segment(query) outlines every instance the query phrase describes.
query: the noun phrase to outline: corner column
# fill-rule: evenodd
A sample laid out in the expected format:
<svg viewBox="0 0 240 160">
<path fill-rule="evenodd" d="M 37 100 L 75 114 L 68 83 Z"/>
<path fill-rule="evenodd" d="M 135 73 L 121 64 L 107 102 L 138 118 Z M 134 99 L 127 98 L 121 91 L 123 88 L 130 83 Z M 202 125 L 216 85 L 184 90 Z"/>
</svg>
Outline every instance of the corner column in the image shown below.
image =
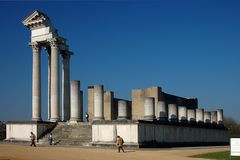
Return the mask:
<svg viewBox="0 0 240 160">
<path fill-rule="evenodd" d="M 50 121 L 54 121 L 53 122 L 61 120 L 60 119 L 60 95 L 59 78 L 59 51 L 57 41 L 58 40 L 54 39 L 50 41 L 51 49 L 51 117 Z"/>
<path fill-rule="evenodd" d="M 32 69 L 32 121 L 39 121 L 43 120 L 41 118 L 41 57 L 40 53 L 41 47 L 39 43 L 35 42 L 34 42 L 29 45 L 32 47 L 33 56 Z"/>
<path fill-rule="evenodd" d="M 63 60 L 62 71 L 62 120 L 65 121 L 69 120 L 70 118 L 70 64 L 69 66 L 70 54 L 68 53 L 63 53 L 62 56 Z"/>
</svg>

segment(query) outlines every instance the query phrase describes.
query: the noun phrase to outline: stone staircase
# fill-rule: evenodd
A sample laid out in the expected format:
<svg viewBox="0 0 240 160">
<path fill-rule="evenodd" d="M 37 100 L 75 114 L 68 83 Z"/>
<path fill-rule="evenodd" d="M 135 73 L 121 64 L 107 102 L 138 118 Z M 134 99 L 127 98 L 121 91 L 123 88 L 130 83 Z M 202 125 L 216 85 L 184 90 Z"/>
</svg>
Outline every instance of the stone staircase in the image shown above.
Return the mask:
<svg viewBox="0 0 240 160">
<path fill-rule="evenodd" d="M 63 122 L 59 122 L 56 126 L 52 131 L 52 135 L 54 143 L 54 144 L 59 145 L 72 145 L 85 146 L 89 146 L 91 145 L 92 137 L 92 131 L 91 124 L 89 123 L 73 123 Z M 46 134 L 43 138 L 39 140 L 39 144 L 42 144 L 47 145 L 48 143 L 48 134 Z"/>
</svg>

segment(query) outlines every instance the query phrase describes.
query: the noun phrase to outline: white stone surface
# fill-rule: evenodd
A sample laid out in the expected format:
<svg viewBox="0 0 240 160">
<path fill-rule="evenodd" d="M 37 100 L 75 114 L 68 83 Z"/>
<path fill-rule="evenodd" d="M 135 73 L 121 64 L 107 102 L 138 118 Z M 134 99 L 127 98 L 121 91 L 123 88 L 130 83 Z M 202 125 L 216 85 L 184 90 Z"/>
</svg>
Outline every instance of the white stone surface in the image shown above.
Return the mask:
<svg viewBox="0 0 240 160">
<path fill-rule="evenodd" d="M 196 114 L 194 109 L 188 109 L 187 112 L 187 117 L 189 122 L 192 121 L 196 121 Z"/>
<path fill-rule="evenodd" d="M 149 120 L 153 120 L 155 117 L 155 105 L 154 105 L 155 103 L 154 98 L 150 97 L 146 97 L 144 101 L 144 119 Z"/>
<path fill-rule="evenodd" d="M 104 88 L 103 85 L 94 85 L 94 118 L 92 119 L 97 120 L 103 120 L 104 118 L 103 97 Z"/>
<path fill-rule="evenodd" d="M 178 112 L 176 104 L 168 104 L 168 119 L 172 121 L 178 121 Z"/>
<path fill-rule="evenodd" d="M 204 123 L 211 123 L 211 112 L 204 112 Z"/>
<path fill-rule="evenodd" d="M 211 111 L 211 123 L 217 123 L 217 111 Z"/>
<path fill-rule="evenodd" d="M 197 108 L 196 111 L 196 122 L 204 122 L 204 109 Z"/>
<path fill-rule="evenodd" d="M 163 101 L 158 101 L 157 105 L 158 103 L 158 112 L 159 112 L 157 116 L 158 116 L 159 119 L 167 119 L 168 117 L 166 106 L 165 102 Z"/>
<path fill-rule="evenodd" d="M 223 109 L 217 109 L 217 123 L 219 124 L 223 124 Z"/>
<path fill-rule="evenodd" d="M 186 106 L 179 106 L 178 109 L 178 115 L 179 121 L 183 120 L 184 121 L 185 120 L 186 122 L 187 118 L 187 110 Z"/>
<path fill-rule="evenodd" d="M 118 119 L 127 119 L 127 114 L 128 116 L 127 111 L 127 102 L 124 100 L 119 100 L 118 103 Z"/>
<path fill-rule="evenodd" d="M 80 111 L 82 111 L 81 106 L 81 102 L 80 85 L 80 81 L 76 80 L 72 80 L 74 81 L 71 81 L 71 115 L 70 122 L 75 122 L 82 121 L 81 117 L 82 112 Z"/>
</svg>

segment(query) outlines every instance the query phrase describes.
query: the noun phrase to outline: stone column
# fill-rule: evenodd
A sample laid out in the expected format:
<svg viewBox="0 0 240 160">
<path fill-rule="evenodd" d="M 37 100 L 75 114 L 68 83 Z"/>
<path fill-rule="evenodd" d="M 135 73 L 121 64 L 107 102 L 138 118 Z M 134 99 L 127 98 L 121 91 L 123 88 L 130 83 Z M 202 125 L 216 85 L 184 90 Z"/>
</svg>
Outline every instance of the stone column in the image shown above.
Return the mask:
<svg viewBox="0 0 240 160">
<path fill-rule="evenodd" d="M 63 53 L 62 56 L 63 60 L 62 71 L 62 120 L 65 121 L 69 120 L 70 118 L 70 64 L 69 66 L 70 54 L 68 53 Z"/>
<path fill-rule="evenodd" d="M 212 124 L 216 124 L 217 122 L 217 111 L 212 111 L 211 114 L 211 122 Z"/>
<path fill-rule="evenodd" d="M 51 50 L 49 49 L 47 49 L 48 53 L 48 120 L 52 119 L 51 118 Z"/>
<path fill-rule="evenodd" d="M 187 120 L 187 110 L 186 106 L 179 106 L 178 109 L 178 115 L 179 121 L 184 122 L 188 121 Z"/>
<path fill-rule="evenodd" d="M 201 123 L 205 122 L 204 121 L 204 109 L 197 108 L 196 111 L 196 122 Z"/>
<path fill-rule="evenodd" d="M 158 119 L 162 121 L 166 121 L 168 118 L 168 116 L 165 102 L 163 101 L 158 101 L 157 106 L 158 104 L 158 113 L 159 111 L 158 115 Z"/>
<path fill-rule="evenodd" d="M 104 112 L 103 99 L 103 95 L 104 89 L 103 85 L 94 85 L 94 119 L 92 120 L 104 120 Z"/>
<path fill-rule="evenodd" d="M 147 120 L 151 120 L 155 119 L 155 103 L 154 98 L 150 97 L 146 97 L 144 100 L 144 119 Z"/>
<path fill-rule="evenodd" d="M 219 124 L 223 124 L 223 109 L 217 109 L 217 123 Z"/>
<path fill-rule="evenodd" d="M 58 47 L 57 40 L 54 39 L 50 41 L 51 49 L 51 117 L 50 121 L 59 121 L 60 119 L 60 98 L 59 73 L 59 51 Z"/>
<path fill-rule="evenodd" d="M 119 100 L 118 103 L 118 118 L 119 120 L 123 120 L 128 118 L 127 109 L 127 102 L 124 100 Z"/>
<path fill-rule="evenodd" d="M 81 100 L 80 85 L 80 81 L 74 80 L 72 81 L 71 82 L 71 115 L 70 122 L 77 122 L 82 121 L 81 116 Z"/>
<path fill-rule="evenodd" d="M 41 57 L 40 53 L 41 47 L 37 42 L 34 42 L 29 45 L 32 47 L 33 56 L 32 69 L 32 121 L 39 121 L 43 120 L 41 118 Z"/>
<path fill-rule="evenodd" d="M 168 119 L 171 121 L 177 122 L 178 121 L 177 108 L 176 104 L 168 104 Z"/>
<path fill-rule="evenodd" d="M 196 120 L 196 114 L 194 109 L 188 109 L 187 112 L 188 121 L 191 122 L 195 122 Z"/>
<path fill-rule="evenodd" d="M 204 112 L 204 122 L 207 123 L 211 123 L 211 112 Z"/>
</svg>

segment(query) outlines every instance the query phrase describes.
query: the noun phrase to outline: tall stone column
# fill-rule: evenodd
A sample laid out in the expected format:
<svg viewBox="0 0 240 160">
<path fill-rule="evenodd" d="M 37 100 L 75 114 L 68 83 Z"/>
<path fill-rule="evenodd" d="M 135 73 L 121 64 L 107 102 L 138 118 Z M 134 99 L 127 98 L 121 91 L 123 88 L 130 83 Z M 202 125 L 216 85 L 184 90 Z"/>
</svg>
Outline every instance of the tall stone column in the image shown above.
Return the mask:
<svg viewBox="0 0 240 160">
<path fill-rule="evenodd" d="M 118 119 L 120 120 L 124 120 L 128 118 L 127 115 L 128 117 L 127 110 L 127 102 L 124 100 L 119 100 L 118 103 Z"/>
<path fill-rule="evenodd" d="M 178 115 L 179 121 L 184 122 L 188 121 L 187 120 L 187 110 L 186 106 L 179 106 L 178 109 Z"/>
<path fill-rule="evenodd" d="M 196 120 L 196 114 L 194 109 L 188 109 L 187 112 L 188 121 L 191 122 L 195 122 Z"/>
<path fill-rule="evenodd" d="M 64 53 L 66 54 L 62 54 L 63 61 L 62 70 L 62 120 L 65 121 L 69 120 L 70 118 L 70 64 L 69 66 L 70 54 L 68 53 Z"/>
<path fill-rule="evenodd" d="M 196 111 L 196 122 L 201 123 L 205 122 L 204 121 L 204 109 L 197 108 Z"/>
<path fill-rule="evenodd" d="M 59 78 L 59 51 L 57 41 L 58 40 L 54 39 L 50 41 L 51 49 L 51 117 L 50 121 L 59 121 L 60 119 L 60 88 L 59 83 L 60 85 Z"/>
<path fill-rule="evenodd" d="M 34 42 L 29 45 L 32 47 L 33 54 L 32 71 L 32 121 L 39 121 L 43 120 L 41 118 L 41 57 L 40 53 L 41 47 L 37 42 Z"/>
<path fill-rule="evenodd" d="M 80 81 L 74 80 L 72 81 L 71 82 L 71 115 L 70 122 L 77 122 L 82 121 L 82 118 L 81 113 L 82 115 L 81 100 L 80 85 Z"/>
<path fill-rule="evenodd" d="M 212 111 L 211 114 L 211 122 L 212 124 L 216 124 L 217 122 L 217 111 Z"/>
<path fill-rule="evenodd" d="M 48 51 L 48 120 L 52 119 L 51 118 L 51 50 L 50 49 L 46 50 Z"/>
<path fill-rule="evenodd" d="M 223 109 L 217 109 L 217 123 L 219 124 L 223 124 Z"/>
<path fill-rule="evenodd" d="M 144 119 L 147 120 L 151 120 L 155 119 L 155 103 L 154 98 L 150 97 L 146 97 L 144 101 Z"/>
<path fill-rule="evenodd" d="M 94 85 L 94 119 L 92 120 L 104 120 L 104 112 L 103 97 L 104 88 L 103 85 Z"/>
<path fill-rule="evenodd" d="M 168 104 L 168 118 L 170 121 L 177 122 L 178 120 L 178 114 L 177 116 L 178 113 L 176 104 Z"/>
<path fill-rule="evenodd" d="M 207 123 L 211 123 L 211 112 L 204 112 L 204 122 Z"/>
<path fill-rule="evenodd" d="M 162 121 L 164 121 L 168 119 L 167 111 L 166 107 L 166 103 L 163 101 L 158 101 L 157 106 L 158 104 L 158 113 L 159 111 L 158 115 L 158 119 Z"/>
</svg>

